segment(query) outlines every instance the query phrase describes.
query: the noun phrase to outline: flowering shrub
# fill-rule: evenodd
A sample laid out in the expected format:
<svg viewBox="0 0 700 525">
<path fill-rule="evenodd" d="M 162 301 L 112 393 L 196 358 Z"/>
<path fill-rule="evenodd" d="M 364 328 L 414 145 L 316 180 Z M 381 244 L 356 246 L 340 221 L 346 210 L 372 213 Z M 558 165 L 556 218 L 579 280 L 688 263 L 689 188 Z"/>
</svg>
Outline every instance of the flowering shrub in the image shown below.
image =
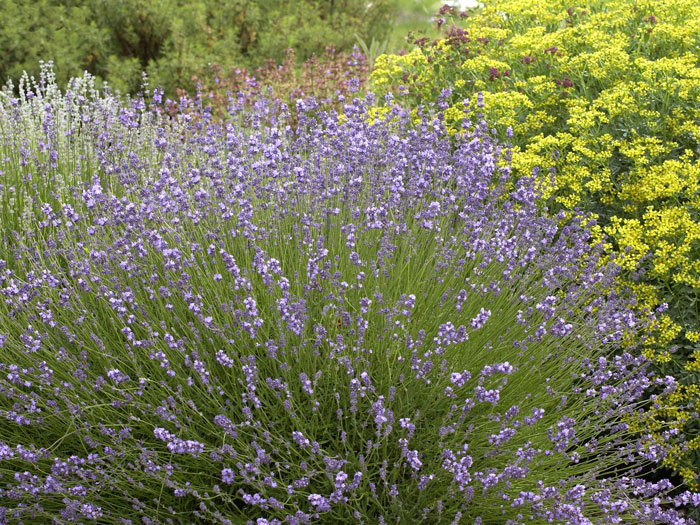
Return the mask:
<svg viewBox="0 0 700 525">
<path fill-rule="evenodd" d="M 295 132 L 263 101 L 222 127 L 208 118 L 171 120 L 157 109 L 161 94 L 123 106 L 108 93 L 95 93 L 86 77 L 62 94 L 48 75 L 0 104 L 2 170 L 0 260 L 0 409 L 5 420 L 0 429 L 0 520 L 41 522 L 172 523 L 194 519 L 210 523 L 383 523 L 397 521 L 523 523 L 531 521 L 689 523 L 676 508 L 700 504 L 699 493 L 671 494 L 671 482 L 642 482 L 641 469 L 654 469 L 667 450 L 622 422 L 642 408 L 645 393 L 676 391 L 676 381 L 649 375 L 644 356 L 628 353 L 620 343 L 655 319 L 633 314 L 631 297 L 614 291 L 617 265 L 600 263 L 602 245 L 590 246 L 590 227 L 577 215 L 563 225 L 538 213 L 534 181 L 528 177 L 506 190 L 509 167 L 496 164 L 508 156 L 481 121 L 451 145 L 440 119 L 427 115 L 418 129 L 410 128 L 410 115 L 397 106 L 371 126 L 366 119 L 372 96 L 345 105 L 342 125 L 333 111 L 307 118 L 303 110 Z"/>
<path fill-rule="evenodd" d="M 298 118 L 296 111 L 296 100 L 309 97 L 313 97 L 320 102 L 320 109 L 327 110 L 333 108 L 342 112 L 342 103 L 338 101 L 338 95 L 348 96 L 354 88 L 366 89 L 369 70 L 365 57 L 355 45 L 351 53 L 339 53 L 332 47 L 328 47 L 321 58 L 314 56 L 302 64 L 298 73 L 296 69 L 294 49 L 288 49 L 285 59 L 281 64 L 276 64 L 274 60 L 267 60 L 264 67 L 257 68 L 252 72 L 245 68 L 230 68 L 226 70 L 217 64 L 210 65 L 210 74 L 199 78 L 195 76 L 192 80 L 198 87 L 199 95 L 189 94 L 184 90 L 178 90 L 178 96 L 193 99 L 203 97 L 202 103 L 211 106 L 212 114 L 215 118 L 225 120 L 230 117 L 228 108 L 232 98 L 237 100 L 241 97 L 247 106 L 254 104 L 263 94 L 268 97 L 274 97 L 291 104 L 290 126 L 296 126 Z M 177 114 L 177 105 L 173 102 L 170 112 L 173 116 Z"/>
<path fill-rule="evenodd" d="M 464 99 L 472 110 L 477 106 L 477 92 L 483 92 L 481 111 L 503 139 L 508 126 L 514 130 L 512 169 L 516 176 L 530 175 L 535 168 L 542 168 L 545 195 L 553 197 L 553 211 L 578 207 L 594 214 L 610 238 L 608 250 L 624 255 L 625 282 L 637 292 L 641 307 L 653 309 L 667 302 L 668 311 L 660 315 L 644 351 L 662 373 L 676 376 L 681 386 L 671 397 L 662 399 L 645 423 L 660 434 L 668 424 L 684 437 L 665 461 L 696 488 L 700 488 L 700 428 L 695 415 L 700 401 L 700 216 L 699 170 L 697 159 L 700 131 L 700 4 L 692 0 L 578 2 L 574 1 L 493 0 L 483 9 L 460 14 L 444 6 L 438 20 L 445 37 L 434 43 L 418 41 L 422 46 L 403 56 L 380 56 L 370 78 L 373 91 L 405 93 L 401 101 L 414 105 L 439 98 L 450 133 L 457 133 L 465 113 Z M 556 183 L 550 184 L 546 175 L 549 167 L 556 167 Z"/>
</svg>

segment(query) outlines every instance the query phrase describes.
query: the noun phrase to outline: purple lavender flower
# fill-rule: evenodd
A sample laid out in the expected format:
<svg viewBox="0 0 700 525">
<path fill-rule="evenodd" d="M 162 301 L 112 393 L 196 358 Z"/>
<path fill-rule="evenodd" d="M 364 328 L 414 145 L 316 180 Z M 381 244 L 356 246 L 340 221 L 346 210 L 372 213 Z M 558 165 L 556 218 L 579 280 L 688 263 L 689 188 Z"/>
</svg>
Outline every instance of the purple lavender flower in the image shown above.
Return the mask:
<svg viewBox="0 0 700 525">
<path fill-rule="evenodd" d="M 235 477 L 234 474 L 233 470 L 229 468 L 224 468 L 221 473 L 222 481 L 227 484 L 229 484 L 233 483 Z"/>
<path fill-rule="evenodd" d="M 327 512 L 331 510 L 330 504 L 326 498 L 318 494 L 312 494 L 307 497 L 309 501 L 317 511 L 322 512 Z"/>
<path fill-rule="evenodd" d="M 93 90 L 89 79 L 75 80 L 63 94 L 47 74 L 36 82 L 23 81 L 19 98 L 0 93 L 0 139 L 2 143 L 0 202 L 4 233 L 0 235 L 0 408 L 4 423 L 0 455 L 4 471 L 0 520 L 94 521 L 121 523 L 166 523 L 178 514 L 205 523 L 415 522 L 678 522 L 686 519 L 677 507 L 700 504 L 700 495 L 676 491 L 669 481 L 642 479 L 667 455 L 674 428 L 653 437 L 634 434 L 629 425 L 650 394 L 671 395 L 680 387 L 673 378 L 652 378 L 644 358 L 627 346 L 628 336 L 652 324 L 661 310 L 639 317 L 632 312 L 633 296 L 615 286 L 618 267 L 591 244 L 590 226 L 582 215 L 543 217 L 533 178 L 512 179 L 508 162 L 511 152 L 495 140 L 486 122 L 464 123 L 464 135 L 450 140 L 435 106 L 417 107 L 415 115 L 390 99 L 385 116 L 368 123 L 374 97 L 347 99 L 342 114 L 319 112 L 316 99 L 291 100 L 300 111 L 293 127 L 286 102 L 262 97 L 246 109 L 240 97 L 231 95 L 229 123 L 216 125 L 200 100 L 181 99 L 175 120 L 157 109 L 163 94 L 143 95 L 127 101 Z M 439 112 L 452 94 L 445 88 L 436 104 Z"/>
<path fill-rule="evenodd" d="M 107 371 L 107 377 L 111 380 L 117 385 L 125 383 L 129 381 L 129 376 L 123 373 L 117 369 Z"/>
<path fill-rule="evenodd" d="M 491 317 L 491 310 L 485 310 L 482 308 L 475 318 L 469 321 L 469 326 L 477 330 L 484 326 L 489 317 Z"/>
</svg>

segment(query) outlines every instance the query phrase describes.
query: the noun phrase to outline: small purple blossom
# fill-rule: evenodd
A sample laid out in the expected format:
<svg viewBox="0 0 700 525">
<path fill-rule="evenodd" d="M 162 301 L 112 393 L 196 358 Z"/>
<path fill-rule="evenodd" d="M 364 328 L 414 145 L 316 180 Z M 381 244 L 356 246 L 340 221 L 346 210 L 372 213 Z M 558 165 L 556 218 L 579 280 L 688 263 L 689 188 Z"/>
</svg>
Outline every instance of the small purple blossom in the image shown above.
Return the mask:
<svg viewBox="0 0 700 525">
<path fill-rule="evenodd" d="M 107 371 L 107 377 L 111 380 L 118 385 L 125 383 L 129 381 L 129 376 L 123 373 L 117 369 L 114 369 Z"/>
<path fill-rule="evenodd" d="M 235 478 L 233 470 L 229 468 L 224 468 L 221 473 L 222 481 L 227 484 L 232 484 Z"/>
<path fill-rule="evenodd" d="M 327 512 L 331 510 L 331 506 L 328 500 L 324 497 L 318 494 L 312 494 L 307 497 L 309 501 L 317 511 L 322 512 Z"/>
</svg>

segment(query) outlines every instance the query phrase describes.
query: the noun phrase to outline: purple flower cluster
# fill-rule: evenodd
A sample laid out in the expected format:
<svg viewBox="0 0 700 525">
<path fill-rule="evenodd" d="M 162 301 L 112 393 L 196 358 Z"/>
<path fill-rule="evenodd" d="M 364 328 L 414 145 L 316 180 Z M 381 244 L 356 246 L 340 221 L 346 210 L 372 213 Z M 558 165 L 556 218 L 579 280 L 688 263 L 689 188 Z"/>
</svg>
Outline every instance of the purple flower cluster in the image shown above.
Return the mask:
<svg viewBox="0 0 700 525">
<path fill-rule="evenodd" d="M 691 523 L 680 508 L 700 505 L 700 495 L 677 491 L 667 480 L 650 483 L 642 478 L 667 451 L 665 443 L 630 433 L 625 422 L 643 408 L 648 393 L 676 385 L 650 376 L 644 359 L 620 344 L 654 318 L 635 318 L 630 307 L 634 298 L 615 288 L 616 265 L 603 262 L 582 216 L 563 225 L 538 213 L 537 192 L 530 179 L 509 183 L 509 151 L 495 142 L 483 121 L 453 145 L 446 137 L 441 117 L 422 107 L 418 127 L 404 109 L 393 105 L 385 120 L 368 123 L 372 96 L 346 102 L 343 116 L 318 112 L 315 99 L 302 101 L 297 129 L 287 125 L 288 108 L 262 98 L 248 112 L 232 97 L 228 124 L 212 124 L 206 111 L 192 119 L 184 98 L 179 118 L 172 121 L 140 97 L 123 105 L 108 93 L 96 93 L 88 77 L 75 81 L 63 94 L 47 72 L 38 82 L 22 84 L 20 98 L 0 93 L 0 219 L 0 413 L 0 522 L 209 523 L 377 523 L 425 521 L 429 523 Z"/>
</svg>

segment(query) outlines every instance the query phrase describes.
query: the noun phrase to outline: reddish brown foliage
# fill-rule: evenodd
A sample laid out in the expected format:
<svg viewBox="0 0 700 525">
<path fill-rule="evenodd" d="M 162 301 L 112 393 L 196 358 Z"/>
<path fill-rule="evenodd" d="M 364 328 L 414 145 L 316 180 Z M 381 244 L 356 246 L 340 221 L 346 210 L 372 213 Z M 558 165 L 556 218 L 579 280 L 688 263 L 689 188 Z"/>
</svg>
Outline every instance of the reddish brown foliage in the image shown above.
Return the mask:
<svg viewBox="0 0 700 525">
<path fill-rule="evenodd" d="M 203 105 L 211 106 L 213 119 L 223 120 L 228 118 L 229 95 L 235 101 L 242 97 L 246 104 L 250 104 L 262 95 L 270 95 L 289 105 L 293 125 L 296 123 L 296 109 L 295 100 L 311 96 L 315 97 L 323 109 L 338 108 L 341 104 L 337 99 L 338 95 L 349 95 L 354 78 L 360 90 L 366 88 L 369 69 L 364 55 L 355 48 L 352 53 L 337 53 L 333 47 L 328 47 L 320 59 L 315 56 L 296 68 L 294 49 L 288 49 L 285 60 L 279 66 L 272 60 L 267 60 L 265 65 L 252 71 L 244 68 L 231 68 L 225 71 L 217 64 L 211 64 L 209 75 L 201 78 L 193 77 L 193 81 L 199 84 Z M 178 96 L 192 99 L 192 94 L 178 89 Z M 173 107 L 172 113 L 176 114 L 177 108 Z"/>
</svg>

